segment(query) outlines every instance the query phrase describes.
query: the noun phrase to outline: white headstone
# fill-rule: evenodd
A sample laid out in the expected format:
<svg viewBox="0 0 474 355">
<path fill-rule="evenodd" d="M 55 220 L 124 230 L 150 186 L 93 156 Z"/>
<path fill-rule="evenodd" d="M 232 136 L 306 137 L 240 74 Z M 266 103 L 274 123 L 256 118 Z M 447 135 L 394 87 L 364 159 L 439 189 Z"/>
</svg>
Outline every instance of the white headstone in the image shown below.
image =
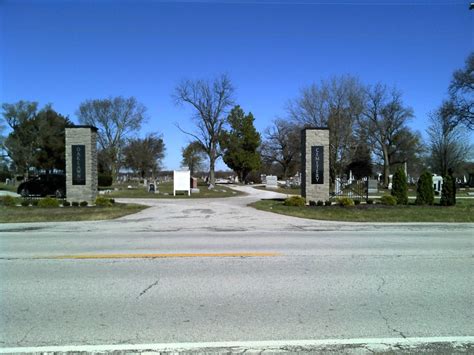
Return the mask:
<svg viewBox="0 0 474 355">
<path fill-rule="evenodd" d="M 277 176 L 269 175 L 267 175 L 266 178 L 266 188 L 275 188 L 275 190 L 278 186 L 277 180 Z"/>
<path fill-rule="evenodd" d="M 436 194 L 440 194 L 442 190 L 443 183 L 443 179 L 442 176 L 434 175 L 432 178 L 433 187 Z"/>
<path fill-rule="evenodd" d="M 188 195 L 190 195 L 190 172 L 189 170 L 183 171 L 176 171 L 176 169 L 173 173 L 173 193 L 174 197 L 176 195 L 176 191 L 187 191 Z"/>
</svg>

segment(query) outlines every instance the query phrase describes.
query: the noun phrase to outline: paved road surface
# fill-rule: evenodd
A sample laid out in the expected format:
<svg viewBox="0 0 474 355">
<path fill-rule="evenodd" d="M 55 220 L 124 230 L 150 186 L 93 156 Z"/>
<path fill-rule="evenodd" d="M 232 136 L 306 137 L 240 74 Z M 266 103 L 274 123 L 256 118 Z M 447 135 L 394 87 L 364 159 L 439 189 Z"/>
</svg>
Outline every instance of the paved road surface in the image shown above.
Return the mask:
<svg viewBox="0 0 474 355">
<path fill-rule="evenodd" d="M 274 340 L 309 339 L 474 336 L 474 292 L 473 225 L 414 224 L 402 225 L 353 224 L 310 221 L 260 212 L 246 207 L 247 203 L 268 193 L 259 193 L 251 195 L 223 200 L 145 201 L 154 206 L 138 214 L 115 221 L 47 224 L 0 224 L 0 347 L 59 345 Z M 115 259 L 54 259 L 62 255 L 85 255 L 112 254 L 147 254 L 196 253 L 194 257 Z M 201 256 L 207 253 L 256 253 L 245 257 Z"/>
</svg>

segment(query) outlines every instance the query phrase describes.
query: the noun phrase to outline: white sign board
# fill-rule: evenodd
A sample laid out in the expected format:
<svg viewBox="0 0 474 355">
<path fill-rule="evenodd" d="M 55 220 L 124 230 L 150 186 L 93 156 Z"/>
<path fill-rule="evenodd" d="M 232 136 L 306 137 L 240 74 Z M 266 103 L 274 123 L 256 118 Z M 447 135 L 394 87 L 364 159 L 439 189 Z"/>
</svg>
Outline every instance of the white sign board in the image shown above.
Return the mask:
<svg viewBox="0 0 474 355">
<path fill-rule="evenodd" d="M 176 195 L 176 191 L 187 191 L 188 195 L 190 195 L 190 172 L 189 170 L 185 171 L 176 171 L 176 169 L 173 173 L 173 179 L 174 183 L 173 188 L 173 193 L 174 197 Z"/>
<path fill-rule="evenodd" d="M 267 175 L 266 178 L 266 188 L 276 188 L 278 187 L 277 176 Z"/>
</svg>

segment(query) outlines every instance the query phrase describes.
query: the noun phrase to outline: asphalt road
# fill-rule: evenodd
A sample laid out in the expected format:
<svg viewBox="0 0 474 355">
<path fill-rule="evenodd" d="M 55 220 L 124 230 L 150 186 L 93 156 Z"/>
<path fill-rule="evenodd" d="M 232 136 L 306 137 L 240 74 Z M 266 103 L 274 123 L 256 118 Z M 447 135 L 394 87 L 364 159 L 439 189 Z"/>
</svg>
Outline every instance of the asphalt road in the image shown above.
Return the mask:
<svg viewBox="0 0 474 355">
<path fill-rule="evenodd" d="M 100 344 L 120 344 L 311 339 L 441 337 L 474 336 L 474 228 L 472 224 L 453 225 L 433 224 L 384 225 L 317 222 L 270 214 L 245 207 L 247 202 L 265 195 L 259 195 L 215 201 L 148 201 L 153 207 L 135 215 L 110 222 L 0 225 L 0 347 Z M 111 254 L 127 254 L 139 258 L 79 259 L 75 257 L 106 256 Z M 151 254 L 184 254 L 193 255 L 146 258 Z M 235 253 L 248 256 L 205 256 L 209 254 Z"/>
</svg>

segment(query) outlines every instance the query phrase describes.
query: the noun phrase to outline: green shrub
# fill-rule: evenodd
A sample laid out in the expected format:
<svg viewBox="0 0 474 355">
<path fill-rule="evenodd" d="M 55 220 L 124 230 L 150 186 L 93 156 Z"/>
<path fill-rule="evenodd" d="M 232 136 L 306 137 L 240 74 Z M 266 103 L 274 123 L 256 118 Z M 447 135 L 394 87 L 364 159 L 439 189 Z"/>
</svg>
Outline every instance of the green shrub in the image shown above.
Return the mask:
<svg viewBox="0 0 474 355">
<path fill-rule="evenodd" d="M 113 198 L 111 198 L 109 199 L 112 204 L 115 204 L 115 199 Z"/>
<path fill-rule="evenodd" d="M 111 199 L 101 196 L 100 196 L 96 198 L 95 205 L 99 207 L 108 207 L 112 206 L 112 204 Z"/>
<path fill-rule="evenodd" d="M 111 175 L 109 174 L 103 173 L 99 173 L 98 176 L 98 185 L 102 187 L 108 187 L 112 185 L 113 179 Z"/>
<path fill-rule="evenodd" d="M 76 201 L 75 201 L 71 203 L 72 207 L 79 207 L 79 203 Z"/>
<path fill-rule="evenodd" d="M 360 205 L 361 201 L 357 199 L 355 200 L 354 201 L 355 206 L 356 205 Z"/>
<path fill-rule="evenodd" d="M 312 200 L 309 201 L 309 206 L 316 206 L 316 202 Z"/>
<path fill-rule="evenodd" d="M 326 205 L 324 206 L 331 206 L 332 204 L 333 203 L 329 200 L 326 200 L 324 204 Z"/>
<path fill-rule="evenodd" d="M 320 200 L 317 201 L 317 206 L 323 206 L 324 205 L 324 201 Z"/>
<path fill-rule="evenodd" d="M 0 198 L 0 205 L 2 205 L 8 207 L 16 206 L 17 204 L 17 199 L 14 197 L 9 195 L 5 195 Z"/>
<path fill-rule="evenodd" d="M 404 170 L 401 168 L 396 171 L 393 177 L 391 195 L 396 198 L 397 204 L 404 204 L 404 205 L 408 204 L 408 188 L 406 176 Z"/>
<path fill-rule="evenodd" d="M 28 207 L 30 205 L 30 201 L 28 200 L 23 200 L 22 199 L 21 204 L 23 207 Z"/>
<path fill-rule="evenodd" d="M 443 182 L 440 203 L 440 205 L 445 206 L 454 206 L 456 203 L 456 192 L 455 179 L 450 175 L 446 175 L 448 176 L 443 177 Z"/>
<path fill-rule="evenodd" d="M 380 200 L 383 205 L 386 205 L 393 206 L 397 204 L 397 201 L 395 197 L 390 195 L 383 195 Z"/>
<path fill-rule="evenodd" d="M 62 202 L 62 205 L 65 207 L 69 207 L 71 204 L 69 201 L 65 200 Z"/>
<path fill-rule="evenodd" d="M 79 205 L 82 207 L 84 207 L 88 206 L 88 202 L 86 201 L 81 201 Z"/>
<path fill-rule="evenodd" d="M 417 195 L 415 203 L 418 205 L 433 205 L 434 201 L 434 190 L 433 185 L 432 174 L 428 172 L 424 172 L 420 177 L 417 184 Z"/>
<path fill-rule="evenodd" d="M 5 182 L 7 178 L 8 179 L 11 179 L 13 177 L 11 173 L 6 169 L 5 168 L 1 170 L 0 171 L 0 182 Z"/>
<path fill-rule="evenodd" d="M 348 197 L 341 197 L 340 199 L 339 197 L 337 201 L 340 206 L 347 207 L 354 206 L 354 200 Z"/>
<path fill-rule="evenodd" d="M 46 197 L 38 201 L 38 207 L 45 208 L 54 208 L 59 207 L 59 202 L 57 199 L 49 197 Z"/>
<path fill-rule="evenodd" d="M 31 200 L 31 205 L 35 207 L 38 206 L 39 202 L 39 201 L 38 199 L 35 199 Z"/>
<path fill-rule="evenodd" d="M 367 204 L 372 205 L 374 202 L 374 200 L 370 199 L 369 198 L 366 202 Z"/>
<path fill-rule="evenodd" d="M 306 203 L 304 198 L 300 196 L 291 196 L 284 201 L 283 205 L 288 206 L 300 207 L 304 207 Z"/>
</svg>

